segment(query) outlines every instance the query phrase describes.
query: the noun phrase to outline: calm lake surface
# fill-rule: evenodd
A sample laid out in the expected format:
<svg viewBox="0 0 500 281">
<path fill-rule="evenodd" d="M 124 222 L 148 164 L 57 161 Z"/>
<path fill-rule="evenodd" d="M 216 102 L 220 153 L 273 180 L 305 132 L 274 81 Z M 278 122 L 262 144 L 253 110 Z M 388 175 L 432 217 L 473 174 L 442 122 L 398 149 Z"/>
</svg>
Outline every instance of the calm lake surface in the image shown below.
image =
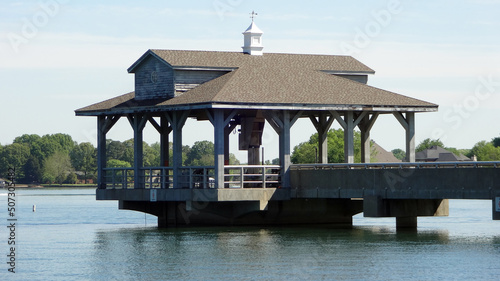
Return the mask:
<svg viewBox="0 0 500 281">
<path fill-rule="evenodd" d="M 353 229 L 337 229 L 325 226 L 293 227 L 226 227 L 156 229 L 156 217 L 132 211 L 118 210 L 116 201 L 95 201 L 95 189 L 16 189 L 16 274 L 8 272 L 9 265 L 4 261 L 0 267 L 0 280 L 402 280 L 500 280 L 500 221 L 491 221 L 491 201 L 450 201 L 450 216 L 439 218 L 419 218 L 418 232 L 396 232 L 394 218 L 372 219 L 355 216 Z M 6 190 L 0 190 L 0 219 L 2 223 L 0 234 L 0 252 L 7 262 L 9 251 L 8 239 L 9 234 Z"/>
</svg>

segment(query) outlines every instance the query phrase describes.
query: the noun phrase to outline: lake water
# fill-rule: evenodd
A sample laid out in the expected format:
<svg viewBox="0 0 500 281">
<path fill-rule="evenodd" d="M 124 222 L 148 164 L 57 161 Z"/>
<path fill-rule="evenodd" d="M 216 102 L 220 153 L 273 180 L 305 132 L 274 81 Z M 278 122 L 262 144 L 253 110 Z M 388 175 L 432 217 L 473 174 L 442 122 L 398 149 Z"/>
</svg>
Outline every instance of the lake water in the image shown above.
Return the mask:
<svg viewBox="0 0 500 281">
<path fill-rule="evenodd" d="M 402 280 L 500 280 L 500 221 L 491 221 L 491 201 L 450 201 L 450 217 L 420 218 L 417 232 L 396 232 L 394 218 L 372 219 L 355 216 L 353 229 L 337 229 L 324 226 L 292 227 L 225 227 L 156 229 L 156 217 L 132 211 L 118 210 L 116 201 L 96 201 L 94 189 L 16 189 L 16 261 L 14 274 L 8 271 L 9 237 L 6 189 L 0 191 L 0 219 L 3 225 L 0 232 L 0 251 L 5 262 L 0 267 L 0 280 Z"/>
</svg>

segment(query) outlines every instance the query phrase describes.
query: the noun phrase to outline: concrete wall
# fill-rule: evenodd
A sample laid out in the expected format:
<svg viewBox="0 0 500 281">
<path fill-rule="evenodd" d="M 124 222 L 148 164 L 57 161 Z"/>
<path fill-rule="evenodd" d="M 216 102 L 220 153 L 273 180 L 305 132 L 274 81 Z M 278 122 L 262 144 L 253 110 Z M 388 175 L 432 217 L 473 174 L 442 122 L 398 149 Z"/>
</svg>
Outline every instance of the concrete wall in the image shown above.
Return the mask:
<svg viewBox="0 0 500 281">
<path fill-rule="evenodd" d="M 433 168 L 409 169 L 354 169 L 316 170 L 291 170 L 292 189 L 296 194 L 291 197 L 314 198 L 318 197 L 325 198 L 363 198 L 367 196 L 376 196 L 389 199 L 493 199 L 495 192 L 500 191 L 500 168 Z"/>
<path fill-rule="evenodd" d="M 356 201 L 341 199 L 294 199 L 286 201 L 270 201 L 265 210 L 259 210 L 259 202 L 245 201 L 233 202 L 235 201 L 218 202 L 196 201 L 188 203 L 184 202 L 151 202 L 129 201 L 120 201 L 120 209 L 134 210 L 149 213 L 158 216 L 158 227 L 190 225 L 192 226 L 201 225 L 277 225 L 302 224 L 332 224 L 348 226 L 352 226 L 352 216 L 362 211 L 362 201 Z"/>
</svg>

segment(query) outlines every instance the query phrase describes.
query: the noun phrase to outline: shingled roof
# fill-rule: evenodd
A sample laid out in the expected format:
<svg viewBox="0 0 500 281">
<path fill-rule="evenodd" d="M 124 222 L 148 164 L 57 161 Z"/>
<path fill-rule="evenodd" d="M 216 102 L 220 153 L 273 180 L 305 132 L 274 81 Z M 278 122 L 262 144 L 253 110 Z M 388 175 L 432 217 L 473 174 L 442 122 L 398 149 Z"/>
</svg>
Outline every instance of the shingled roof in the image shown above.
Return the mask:
<svg viewBox="0 0 500 281">
<path fill-rule="evenodd" d="M 286 54 L 267 53 L 262 56 L 253 56 L 236 52 L 157 50 L 149 50 L 135 63 L 128 70 L 133 73 L 143 60 L 151 56 L 155 57 L 174 68 L 206 68 L 231 70 L 226 74 L 196 87 L 179 96 L 169 99 L 134 101 L 134 92 L 76 110 L 77 115 L 92 115 L 105 112 L 136 109 L 144 109 L 153 107 L 157 110 L 162 107 L 171 109 L 194 105 L 209 108 L 217 105 L 257 107 L 261 106 L 290 107 L 300 107 L 313 110 L 317 108 L 386 111 L 436 111 L 438 106 L 434 104 L 380 89 L 333 74 L 347 75 L 354 74 L 361 75 L 374 74 L 373 70 L 350 56 Z"/>
</svg>

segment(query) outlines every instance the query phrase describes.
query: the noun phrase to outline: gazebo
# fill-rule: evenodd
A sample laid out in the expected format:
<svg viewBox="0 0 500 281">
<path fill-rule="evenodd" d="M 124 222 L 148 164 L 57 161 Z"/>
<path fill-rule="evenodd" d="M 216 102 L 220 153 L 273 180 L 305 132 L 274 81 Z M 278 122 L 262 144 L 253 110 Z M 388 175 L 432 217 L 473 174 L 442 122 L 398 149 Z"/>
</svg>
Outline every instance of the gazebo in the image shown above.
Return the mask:
<svg viewBox="0 0 500 281">
<path fill-rule="evenodd" d="M 344 153 L 346 163 L 354 163 L 354 128 L 360 128 L 362 162 L 370 162 L 370 130 L 381 113 L 393 115 L 403 127 L 406 133 L 406 161 L 415 162 L 415 113 L 437 111 L 437 105 L 367 85 L 368 75 L 375 74 L 373 70 L 350 56 L 263 53 L 262 38 L 263 33 L 253 21 L 244 34 L 243 52 L 192 51 L 180 50 L 147 50 L 127 71 L 135 74 L 135 91 L 76 110 L 76 116 L 96 116 L 98 121 L 98 189 L 115 188 L 117 184 L 133 189 L 155 188 L 218 188 L 231 187 L 236 182 L 241 182 L 240 187 L 244 187 L 246 172 L 252 187 L 276 186 L 285 189 L 290 187 L 290 129 L 299 118 L 309 118 L 319 134 L 318 153 L 320 163 L 327 163 L 327 133 L 333 122 L 337 121 L 344 130 Z M 182 167 L 182 130 L 187 118 L 210 121 L 214 129 L 214 167 Z M 117 171 L 106 167 L 106 134 L 121 117 L 128 118 L 134 133 L 134 166 L 128 171 Z M 279 167 L 267 167 L 260 165 L 259 154 L 265 121 L 273 128 L 279 137 Z M 151 123 L 160 135 L 161 153 L 161 167 L 143 167 L 143 130 L 147 122 Z M 248 150 L 248 167 L 229 167 L 229 134 L 239 125 L 239 150 Z M 169 140 L 173 143 L 173 162 L 169 163 Z M 228 171 L 231 168 L 242 172 Z"/>
</svg>

